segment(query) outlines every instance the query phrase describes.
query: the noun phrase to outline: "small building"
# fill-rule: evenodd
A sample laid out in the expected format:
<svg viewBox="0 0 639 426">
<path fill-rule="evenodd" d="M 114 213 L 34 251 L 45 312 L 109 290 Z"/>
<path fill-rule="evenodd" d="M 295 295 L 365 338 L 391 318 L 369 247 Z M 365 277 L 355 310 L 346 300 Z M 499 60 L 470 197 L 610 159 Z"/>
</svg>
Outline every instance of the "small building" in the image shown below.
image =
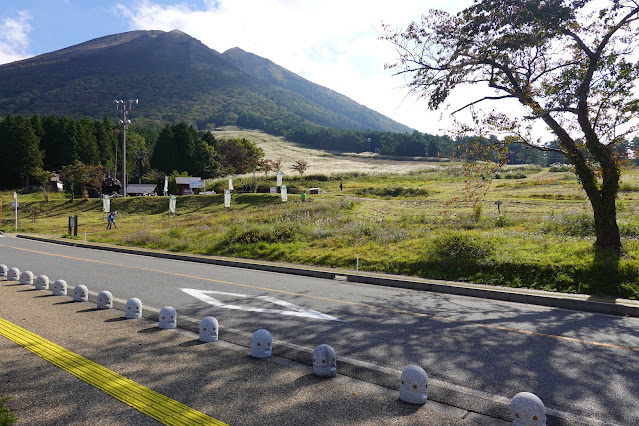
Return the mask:
<svg viewBox="0 0 639 426">
<path fill-rule="evenodd" d="M 204 180 L 199 177 L 177 177 L 175 178 L 179 196 L 180 195 L 188 195 L 199 194 L 199 192 L 205 188 Z"/>
<path fill-rule="evenodd" d="M 49 180 L 45 185 L 46 190 L 49 192 L 62 192 L 63 190 L 63 184 L 59 175 L 57 174 L 53 174 L 51 178 Z"/>
<path fill-rule="evenodd" d="M 157 195 L 157 184 L 127 184 L 127 195 L 132 196 L 148 196 L 152 195 L 153 196 Z"/>
</svg>

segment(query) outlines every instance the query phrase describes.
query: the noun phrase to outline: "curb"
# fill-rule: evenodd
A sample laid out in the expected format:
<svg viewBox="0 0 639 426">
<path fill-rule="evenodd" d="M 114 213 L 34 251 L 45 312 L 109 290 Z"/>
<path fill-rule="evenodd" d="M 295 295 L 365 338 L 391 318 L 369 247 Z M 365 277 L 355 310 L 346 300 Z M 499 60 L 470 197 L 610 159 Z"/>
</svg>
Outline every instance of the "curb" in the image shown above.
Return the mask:
<svg viewBox="0 0 639 426">
<path fill-rule="evenodd" d="M 610 301 L 586 295 L 546 292 L 534 290 L 491 286 L 487 285 L 432 280 L 409 277 L 405 278 L 386 277 L 367 274 L 355 274 L 351 272 L 330 271 L 305 267 L 294 267 L 261 262 L 236 260 L 194 255 L 188 255 L 86 243 L 18 234 L 17 238 L 32 240 L 70 246 L 130 254 L 240 268 L 326 279 L 345 279 L 349 282 L 441 293 L 535 305 L 579 311 L 621 316 L 639 317 L 639 302 L 622 299 Z"/>
</svg>

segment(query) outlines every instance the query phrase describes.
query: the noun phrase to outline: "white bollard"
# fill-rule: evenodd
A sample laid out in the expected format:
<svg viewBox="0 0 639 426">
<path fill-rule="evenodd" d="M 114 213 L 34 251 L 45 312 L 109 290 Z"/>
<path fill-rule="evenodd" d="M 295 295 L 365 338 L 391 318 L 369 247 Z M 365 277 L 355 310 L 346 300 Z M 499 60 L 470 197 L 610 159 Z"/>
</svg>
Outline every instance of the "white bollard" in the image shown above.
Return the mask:
<svg viewBox="0 0 639 426">
<path fill-rule="evenodd" d="M 219 325 L 217 319 L 211 316 L 207 316 L 200 321 L 199 332 L 199 340 L 203 342 L 214 342 L 218 340 L 219 332 Z"/>
<path fill-rule="evenodd" d="M 271 356 L 272 352 L 272 335 L 268 330 L 264 329 L 259 329 L 252 335 L 251 349 L 250 356 L 258 358 L 266 358 Z"/>
<path fill-rule="evenodd" d="M 112 294 L 108 291 L 102 291 L 98 293 L 96 305 L 97 305 L 97 309 L 111 309 L 113 306 L 113 299 Z"/>
<path fill-rule="evenodd" d="M 49 288 L 49 278 L 45 275 L 40 275 L 36 278 L 35 283 L 35 289 L 40 290 L 48 290 Z"/>
<path fill-rule="evenodd" d="M 138 319 L 142 317 L 142 304 L 139 298 L 132 298 L 127 301 L 125 307 L 125 318 L 130 319 Z"/>
<path fill-rule="evenodd" d="M 534 394 L 527 392 L 521 392 L 514 396 L 511 401 L 511 410 L 513 421 L 513 426 L 546 426 L 546 414 L 545 407 L 541 399 Z"/>
<path fill-rule="evenodd" d="M 412 404 L 425 404 L 427 400 L 428 376 L 424 369 L 416 365 L 408 365 L 403 371 L 401 375 L 400 396 L 400 400 Z"/>
<path fill-rule="evenodd" d="M 30 271 L 25 271 L 21 273 L 20 278 L 20 284 L 27 285 L 31 285 L 33 284 L 33 280 L 34 274 Z"/>
<path fill-rule="evenodd" d="M 5 277 L 7 276 L 8 268 L 5 264 L 0 264 L 0 277 Z"/>
<path fill-rule="evenodd" d="M 88 290 L 87 286 L 83 285 L 76 285 L 73 291 L 73 302 L 87 302 L 88 300 Z"/>
<path fill-rule="evenodd" d="M 177 314 L 175 309 L 170 306 L 166 306 L 160 310 L 158 327 L 161 329 L 172 329 L 176 328 L 177 324 Z"/>
<path fill-rule="evenodd" d="M 124 318 L 135 319 L 142 318 L 142 302 L 136 296 L 126 301 L 126 305 L 124 307 Z"/>
<path fill-rule="evenodd" d="M 7 280 L 10 281 L 19 281 L 20 271 L 18 268 L 12 267 L 14 268 L 10 268 L 7 273 Z"/>
<path fill-rule="evenodd" d="M 52 286 L 52 291 L 54 296 L 62 296 L 67 295 L 67 285 L 66 281 L 59 279 L 54 282 Z"/>
<path fill-rule="evenodd" d="M 317 346 L 313 354 L 313 374 L 319 377 L 335 377 L 337 364 L 335 350 L 330 345 L 322 344 Z"/>
</svg>

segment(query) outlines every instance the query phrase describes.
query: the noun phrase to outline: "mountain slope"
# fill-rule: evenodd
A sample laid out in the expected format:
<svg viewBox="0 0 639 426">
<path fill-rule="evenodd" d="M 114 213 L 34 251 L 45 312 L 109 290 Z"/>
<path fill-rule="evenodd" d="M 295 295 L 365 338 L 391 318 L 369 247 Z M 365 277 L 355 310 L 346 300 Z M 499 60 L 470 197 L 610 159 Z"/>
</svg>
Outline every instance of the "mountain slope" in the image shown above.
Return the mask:
<svg viewBox="0 0 639 426">
<path fill-rule="evenodd" d="M 229 124 L 289 127 L 299 124 L 313 124 L 346 129 L 393 131 L 408 131 L 406 127 L 366 108 L 343 96 L 311 83 L 271 62 L 273 68 L 284 75 L 286 84 L 280 84 L 241 68 L 238 57 L 254 59 L 249 53 L 238 50 L 222 55 L 186 34 L 176 30 L 170 32 L 156 31 L 135 31 L 98 38 L 81 44 L 32 58 L 0 66 L 0 117 L 9 114 L 86 116 L 96 119 L 115 115 L 112 99 L 140 98 L 140 104 L 135 106 L 130 118 L 141 124 L 187 121 L 201 125 L 216 125 Z"/>
<path fill-rule="evenodd" d="M 413 131 L 409 127 L 400 125 L 389 118 L 362 105 L 345 96 L 327 88 L 311 82 L 267 59 L 235 47 L 224 52 L 221 56 L 248 73 L 268 82 L 295 92 L 301 95 L 308 100 L 330 110 L 340 113 L 358 123 L 362 123 L 368 128 L 373 128 L 380 125 L 393 130 L 403 132 Z"/>
</svg>

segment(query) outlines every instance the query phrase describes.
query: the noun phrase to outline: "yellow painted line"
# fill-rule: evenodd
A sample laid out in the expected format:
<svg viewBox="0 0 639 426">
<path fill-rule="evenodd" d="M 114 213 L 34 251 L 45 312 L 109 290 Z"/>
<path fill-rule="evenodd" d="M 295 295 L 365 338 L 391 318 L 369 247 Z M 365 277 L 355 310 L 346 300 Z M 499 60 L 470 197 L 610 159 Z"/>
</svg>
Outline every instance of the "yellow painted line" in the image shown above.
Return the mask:
<svg viewBox="0 0 639 426">
<path fill-rule="evenodd" d="M 12 323 L 0 318 L 0 335 L 20 345 L 49 362 L 55 365 L 139 411 L 166 425 L 226 425 L 225 423 L 210 417 L 166 396 L 158 393 L 116 373 Z"/>
<path fill-rule="evenodd" d="M 550 338 L 609 348 L 629 350 L 639 352 L 639 348 L 587 340 L 565 336 L 549 334 L 496 325 L 473 322 L 452 318 L 384 306 L 380 306 L 361 302 L 355 302 L 319 296 L 305 294 L 289 291 L 225 281 L 179 273 L 146 268 L 89 259 L 33 250 L 0 244 L 2 246 L 29 252 L 63 258 L 113 266 L 150 272 L 217 283 L 234 286 L 301 297 L 311 299 L 327 301 L 340 304 L 361 307 L 369 309 L 381 310 L 418 317 L 430 318 L 443 321 L 504 331 Z"/>
</svg>

